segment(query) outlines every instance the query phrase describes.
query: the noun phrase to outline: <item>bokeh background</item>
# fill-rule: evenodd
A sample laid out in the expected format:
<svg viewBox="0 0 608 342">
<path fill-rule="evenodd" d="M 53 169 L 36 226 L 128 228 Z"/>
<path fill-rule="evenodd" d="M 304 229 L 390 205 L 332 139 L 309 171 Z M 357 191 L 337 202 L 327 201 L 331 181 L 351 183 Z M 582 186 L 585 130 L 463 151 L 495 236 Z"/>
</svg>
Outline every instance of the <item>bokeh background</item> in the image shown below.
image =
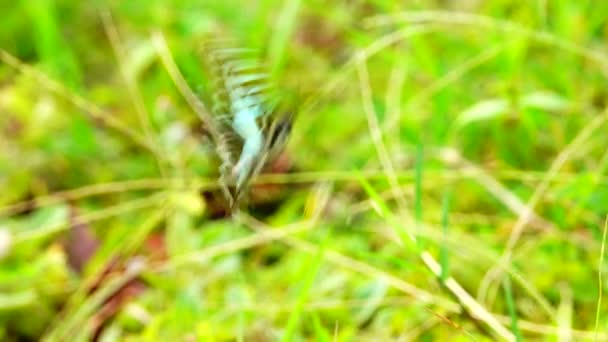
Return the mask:
<svg viewBox="0 0 608 342">
<path fill-rule="evenodd" d="M 607 151 L 608 2 L 585 0 L 322 1 L 318 0 L 98 1 L 1 1 L 0 46 L 0 340 L 98 341 L 244 341 L 533 340 L 564 341 L 607 340 L 606 263 L 602 257 L 608 204 Z M 286 104 L 298 114 L 286 151 L 255 180 L 240 215 L 228 215 L 218 188 L 218 161 L 203 124 L 174 80 L 180 74 L 189 90 L 207 104 L 212 92 L 201 56 L 201 42 L 209 33 L 259 51 Z"/>
</svg>

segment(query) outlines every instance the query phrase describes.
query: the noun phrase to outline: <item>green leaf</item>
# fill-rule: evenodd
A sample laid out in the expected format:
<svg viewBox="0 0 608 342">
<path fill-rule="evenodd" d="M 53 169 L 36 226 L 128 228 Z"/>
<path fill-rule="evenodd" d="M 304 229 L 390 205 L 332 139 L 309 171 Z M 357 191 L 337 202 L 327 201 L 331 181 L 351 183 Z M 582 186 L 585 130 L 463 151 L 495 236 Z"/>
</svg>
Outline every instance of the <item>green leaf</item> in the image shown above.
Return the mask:
<svg viewBox="0 0 608 342">
<path fill-rule="evenodd" d="M 492 120 L 501 117 L 509 110 L 510 104 L 506 99 L 498 98 L 481 101 L 468 108 L 458 115 L 455 124 L 456 127 L 461 128 L 475 122 Z"/>
<path fill-rule="evenodd" d="M 522 106 L 532 108 L 539 109 L 551 112 L 556 111 L 561 111 L 565 110 L 570 107 L 570 102 L 565 98 L 555 93 L 547 91 L 536 91 L 538 92 L 533 92 L 522 97 L 521 102 Z"/>
</svg>

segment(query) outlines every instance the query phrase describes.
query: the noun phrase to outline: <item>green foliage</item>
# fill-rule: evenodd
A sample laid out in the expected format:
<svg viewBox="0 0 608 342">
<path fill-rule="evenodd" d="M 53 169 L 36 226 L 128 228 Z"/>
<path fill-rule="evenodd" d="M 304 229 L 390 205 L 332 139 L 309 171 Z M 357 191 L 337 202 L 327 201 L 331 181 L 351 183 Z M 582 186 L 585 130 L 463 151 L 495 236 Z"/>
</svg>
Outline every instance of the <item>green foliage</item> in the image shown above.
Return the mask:
<svg viewBox="0 0 608 342">
<path fill-rule="evenodd" d="M 210 1 L 95 1 L 37 0 L 0 3 L 0 225 L 0 340 L 90 340 L 96 333 L 102 341 L 204 340 L 213 341 L 492 340 L 511 337 L 520 340 L 608 340 L 608 310 L 601 295 L 607 289 L 602 244 L 608 197 L 606 137 L 608 1 L 404 1 L 236 0 Z M 251 185 L 248 203 L 239 214 L 226 215 L 218 185 L 218 159 L 198 115 L 185 98 L 158 46 L 163 38 L 188 87 L 209 107 L 209 71 L 203 68 L 199 43 L 210 32 L 217 32 L 261 52 L 286 101 L 297 114 L 287 152 Z"/>
</svg>

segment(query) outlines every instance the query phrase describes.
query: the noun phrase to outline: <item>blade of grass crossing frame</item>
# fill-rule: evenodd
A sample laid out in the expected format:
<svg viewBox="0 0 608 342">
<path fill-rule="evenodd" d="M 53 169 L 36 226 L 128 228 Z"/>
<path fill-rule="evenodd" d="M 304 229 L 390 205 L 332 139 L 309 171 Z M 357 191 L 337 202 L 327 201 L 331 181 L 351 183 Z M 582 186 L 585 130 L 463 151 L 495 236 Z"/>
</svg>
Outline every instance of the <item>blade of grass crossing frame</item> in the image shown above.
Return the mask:
<svg viewBox="0 0 608 342">
<path fill-rule="evenodd" d="M 424 161 L 424 154 L 423 147 L 421 142 L 419 142 L 416 149 L 415 175 L 415 210 L 416 230 L 419 230 L 421 226 L 423 218 L 422 197 L 422 185 Z"/>
<path fill-rule="evenodd" d="M 61 76 L 61 79 L 68 85 L 71 90 L 77 90 L 81 84 L 82 76 L 76 59 L 70 47 L 62 36 L 60 27 L 58 23 L 56 5 L 54 0 L 43 0 L 31 2 L 23 2 L 26 11 L 31 19 L 33 31 L 33 37 L 38 55 L 43 63 L 49 70 L 54 77 Z"/>
<path fill-rule="evenodd" d="M 401 241 L 417 253 L 422 252 L 418 245 L 416 237 L 403 226 L 394 216 L 381 196 L 363 176 L 361 172 L 355 171 L 360 184 L 369 197 L 376 212 L 383 218 L 387 219 L 390 226 L 394 229 L 401 239 Z"/>
<path fill-rule="evenodd" d="M 518 319 L 513 298 L 512 294 L 512 290 L 511 283 L 509 276 L 506 276 L 503 281 L 503 286 L 507 307 L 511 321 L 511 329 L 513 334 L 518 342 L 523 340 L 518 325 Z"/>
<path fill-rule="evenodd" d="M 395 229 L 400 229 L 396 232 L 400 235 L 402 241 L 412 248 L 416 252 L 417 252 L 429 270 L 436 276 L 441 276 L 438 270 L 441 266 L 435 260 L 430 253 L 422 248 L 417 240 L 415 235 L 407 231 L 399 221 L 394 218 L 379 195 L 363 177 L 361 173 L 357 173 L 360 183 L 372 201 L 376 202 L 375 206 L 389 221 L 388 223 Z M 481 319 L 498 335 L 509 341 L 514 340 L 514 334 L 510 331 L 506 329 L 480 304 L 476 301 L 471 296 L 457 281 L 450 277 L 446 281 L 446 288 L 454 295 L 455 295 L 471 314 Z"/>
<path fill-rule="evenodd" d="M 309 296 L 310 291 L 322 264 L 326 247 L 329 240 L 330 231 L 328 228 L 316 255 L 311 258 L 309 257 L 305 262 L 301 272 L 304 276 L 304 281 L 302 282 L 302 286 L 299 292 L 296 304 L 288 320 L 286 329 L 281 341 L 285 342 L 294 340 L 294 336 L 300 323 L 302 314 L 304 311 L 304 306 Z"/>
<path fill-rule="evenodd" d="M 443 237 L 440 248 L 440 258 L 441 272 L 440 279 L 443 284 L 448 277 L 449 275 L 449 256 L 448 249 L 445 242 L 448 241 L 449 219 L 449 214 L 451 198 L 451 190 L 446 190 L 443 195 L 442 208 L 442 227 Z"/>
<path fill-rule="evenodd" d="M 331 338 L 329 333 L 327 331 L 322 325 L 317 313 L 313 312 L 312 314 L 311 312 L 314 338 L 315 341 L 324 342 L 329 342 Z"/>
<path fill-rule="evenodd" d="M 600 256 L 598 268 L 598 297 L 596 309 L 595 322 L 594 330 L 596 335 L 596 340 L 597 340 L 600 316 L 600 312 L 602 300 L 603 286 L 602 278 L 603 274 L 602 271 L 603 267 L 605 250 L 607 233 L 608 227 L 608 214 L 605 219 L 602 237 L 602 240 L 600 252 Z"/>
<path fill-rule="evenodd" d="M 278 23 L 275 27 L 273 36 L 270 42 L 269 51 L 269 60 L 271 64 L 271 75 L 274 79 L 283 68 L 285 59 L 285 51 L 288 43 L 294 31 L 297 22 L 297 17 L 301 4 L 301 0 L 289 0 L 285 1 L 279 17 Z"/>
</svg>

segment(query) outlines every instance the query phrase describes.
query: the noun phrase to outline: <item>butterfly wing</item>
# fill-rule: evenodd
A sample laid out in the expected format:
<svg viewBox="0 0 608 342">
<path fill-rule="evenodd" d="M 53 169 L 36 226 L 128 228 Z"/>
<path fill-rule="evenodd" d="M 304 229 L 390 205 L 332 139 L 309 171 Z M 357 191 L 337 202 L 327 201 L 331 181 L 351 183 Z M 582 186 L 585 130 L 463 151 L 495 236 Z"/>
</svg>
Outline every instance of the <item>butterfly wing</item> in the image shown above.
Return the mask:
<svg viewBox="0 0 608 342">
<path fill-rule="evenodd" d="M 285 131 L 274 129 L 283 126 L 277 126 L 274 119 L 275 110 L 278 104 L 278 97 L 271 95 L 272 88 L 262 65 L 256 57 L 254 51 L 249 49 L 235 48 L 228 41 L 208 40 L 205 45 L 207 61 L 212 75 L 212 84 L 214 88 L 213 101 L 213 111 L 221 132 L 219 140 L 216 144 L 217 152 L 222 161 L 221 172 L 221 179 L 225 189 L 230 185 L 235 185 L 229 192 L 229 200 L 234 203 L 248 184 L 250 179 L 261 170 L 268 158 L 268 151 L 284 136 L 278 133 Z"/>
</svg>

